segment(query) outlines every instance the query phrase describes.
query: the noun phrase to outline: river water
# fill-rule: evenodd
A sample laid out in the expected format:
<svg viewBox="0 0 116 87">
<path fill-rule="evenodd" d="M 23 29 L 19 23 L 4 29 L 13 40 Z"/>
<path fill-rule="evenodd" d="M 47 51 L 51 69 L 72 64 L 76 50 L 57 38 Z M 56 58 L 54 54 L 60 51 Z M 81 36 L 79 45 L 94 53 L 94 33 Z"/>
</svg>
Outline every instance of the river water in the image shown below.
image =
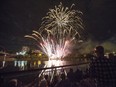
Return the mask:
<svg viewBox="0 0 116 87">
<path fill-rule="evenodd" d="M 0 72 L 3 72 L 1 71 L 5 72 L 9 71 L 7 72 L 14 71 L 18 71 L 27 70 L 34 69 L 43 68 L 44 66 L 45 64 L 46 66 L 47 67 L 51 67 L 52 65 L 57 66 L 69 65 L 74 64 L 78 64 L 84 62 L 88 62 L 84 60 L 82 61 L 62 61 L 58 60 L 48 61 L 41 61 L 37 60 L 39 61 L 35 60 L 37 61 L 1 61 L 0 64 Z M 86 64 L 82 65 L 84 64 L 77 66 L 73 66 L 73 68 L 76 67 L 83 69 L 86 69 L 88 66 L 88 64 Z"/>
</svg>

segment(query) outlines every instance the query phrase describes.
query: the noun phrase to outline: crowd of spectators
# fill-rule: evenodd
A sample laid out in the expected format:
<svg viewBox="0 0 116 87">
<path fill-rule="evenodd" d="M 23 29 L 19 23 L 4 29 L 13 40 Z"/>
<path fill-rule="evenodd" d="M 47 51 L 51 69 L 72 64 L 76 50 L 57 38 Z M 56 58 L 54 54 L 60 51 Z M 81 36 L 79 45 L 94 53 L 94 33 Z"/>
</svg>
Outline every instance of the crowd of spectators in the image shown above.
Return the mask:
<svg viewBox="0 0 116 87">
<path fill-rule="evenodd" d="M 81 69 L 77 68 L 76 72 L 75 70 L 74 72 L 73 68 L 70 68 L 68 72 L 66 74 L 64 69 L 63 71 L 62 69 L 62 72 L 60 74 L 54 73 L 52 76 L 47 74 L 42 75 L 40 79 L 39 77 L 38 84 L 39 85 L 33 86 L 23 86 L 26 87 L 116 87 L 116 57 L 111 53 L 109 53 L 108 57 L 105 57 L 104 54 L 104 50 L 103 46 L 97 46 L 94 50 L 94 54 L 95 54 L 92 59 L 89 65 L 89 68 L 85 69 L 87 70 L 83 72 Z M 11 87 L 20 87 L 15 85 L 17 85 L 17 81 L 13 81 L 13 82 L 11 81 L 13 83 L 14 82 L 14 86 Z"/>
</svg>

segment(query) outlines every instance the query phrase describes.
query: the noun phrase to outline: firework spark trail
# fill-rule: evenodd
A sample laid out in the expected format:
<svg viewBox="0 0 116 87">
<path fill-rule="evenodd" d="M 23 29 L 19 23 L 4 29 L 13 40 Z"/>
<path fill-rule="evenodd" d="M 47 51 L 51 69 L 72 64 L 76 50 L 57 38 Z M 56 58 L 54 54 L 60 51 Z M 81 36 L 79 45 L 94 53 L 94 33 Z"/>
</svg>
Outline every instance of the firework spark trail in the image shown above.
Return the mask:
<svg viewBox="0 0 116 87">
<path fill-rule="evenodd" d="M 31 38 L 35 40 L 39 43 L 40 47 L 45 54 L 48 55 L 49 58 L 60 58 L 65 56 L 66 54 L 67 52 L 68 54 L 68 49 L 67 49 L 70 44 L 70 42 L 72 42 L 71 38 L 70 40 L 68 40 L 62 41 L 65 43 L 60 43 L 60 44 L 54 39 L 56 38 L 52 39 L 51 37 L 45 37 L 47 38 L 42 37 L 42 35 L 36 31 L 33 31 L 32 35 L 26 35 L 25 37 Z"/>
<path fill-rule="evenodd" d="M 81 17 L 78 15 L 80 15 L 83 13 L 77 10 L 72 9 L 72 8 L 74 5 L 73 3 L 72 6 L 70 8 L 66 7 L 63 6 L 61 2 L 60 4 L 53 9 L 49 9 L 49 11 L 46 16 L 42 19 L 43 21 L 39 30 L 40 31 L 33 31 L 32 35 L 26 35 L 25 37 L 31 38 L 35 40 L 39 43 L 39 46 L 44 53 L 48 56 L 49 60 L 54 59 L 58 59 L 56 58 L 60 59 L 64 57 L 70 53 L 70 50 L 69 49 L 71 48 L 72 44 L 75 40 L 75 37 L 80 37 L 80 35 L 78 31 L 78 30 L 83 29 L 83 26 Z"/>
<path fill-rule="evenodd" d="M 48 12 L 46 17 L 43 18 L 43 21 L 41 25 L 43 25 L 39 28 L 41 29 L 42 29 L 42 30 L 46 28 L 48 30 L 50 30 L 54 33 L 61 33 L 65 31 L 67 32 L 71 31 L 68 29 L 72 28 L 71 29 L 79 31 L 77 30 L 81 28 L 82 29 L 83 29 L 82 22 L 82 20 L 79 15 L 80 15 L 83 13 L 77 10 L 73 10 L 72 8 L 74 4 L 69 8 L 67 6 L 66 8 L 64 7 L 63 6 L 61 2 L 60 5 L 54 7 L 56 8 L 53 9 L 49 9 L 49 12 Z"/>
</svg>

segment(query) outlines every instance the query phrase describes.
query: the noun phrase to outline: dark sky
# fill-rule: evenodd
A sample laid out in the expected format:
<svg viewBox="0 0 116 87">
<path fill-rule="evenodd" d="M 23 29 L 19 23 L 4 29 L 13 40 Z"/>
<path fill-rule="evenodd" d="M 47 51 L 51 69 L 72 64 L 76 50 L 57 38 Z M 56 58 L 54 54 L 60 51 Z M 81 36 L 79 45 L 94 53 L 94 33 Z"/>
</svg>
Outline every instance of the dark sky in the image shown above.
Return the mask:
<svg viewBox="0 0 116 87">
<path fill-rule="evenodd" d="M 74 9 L 77 10 L 75 9 L 82 11 L 83 13 L 83 22 L 85 27 L 85 31 L 86 31 L 88 36 L 87 37 L 97 41 L 103 41 L 108 40 L 113 37 L 116 38 L 116 5 L 115 0 L 4 0 L 0 0 L 0 46 L 5 48 L 7 50 L 15 50 L 21 49 L 22 46 L 25 45 L 31 46 L 36 45 L 32 42 L 34 41 L 26 40 L 28 39 L 24 38 L 24 35 L 29 34 L 31 34 L 32 30 L 38 30 L 39 27 L 42 21 L 42 17 L 46 16 L 46 14 L 49 10 L 50 8 L 54 8 L 55 5 L 57 5 L 62 1 L 63 5 L 68 7 L 72 5 L 74 2 L 75 6 Z"/>
</svg>

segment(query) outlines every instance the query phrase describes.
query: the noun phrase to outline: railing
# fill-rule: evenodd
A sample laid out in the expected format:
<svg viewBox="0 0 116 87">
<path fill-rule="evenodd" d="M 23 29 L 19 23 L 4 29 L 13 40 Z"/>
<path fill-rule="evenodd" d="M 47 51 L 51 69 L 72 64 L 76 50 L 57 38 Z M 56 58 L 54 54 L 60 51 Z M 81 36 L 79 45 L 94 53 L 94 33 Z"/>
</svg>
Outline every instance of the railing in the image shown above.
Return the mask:
<svg viewBox="0 0 116 87">
<path fill-rule="evenodd" d="M 88 62 L 84 63 L 82 63 L 69 65 L 57 66 L 53 67 L 49 67 L 36 69 L 27 70 L 21 71 L 16 71 L 8 72 L 0 73 L 0 87 L 6 87 L 6 85 L 10 79 L 15 79 L 13 78 L 18 79 L 20 79 L 18 80 L 22 79 L 26 82 L 29 83 L 33 81 L 37 78 L 38 78 L 38 77 L 42 70 L 45 71 L 45 70 L 54 69 L 62 68 L 65 69 L 69 69 L 71 67 L 77 67 L 78 65 L 78 67 L 82 65 L 83 65 L 87 66 L 85 65 L 90 63 Z M 23 84 L 25 83 L 22 84 L 24 85 L 27 83 Z"/>
</svg>

